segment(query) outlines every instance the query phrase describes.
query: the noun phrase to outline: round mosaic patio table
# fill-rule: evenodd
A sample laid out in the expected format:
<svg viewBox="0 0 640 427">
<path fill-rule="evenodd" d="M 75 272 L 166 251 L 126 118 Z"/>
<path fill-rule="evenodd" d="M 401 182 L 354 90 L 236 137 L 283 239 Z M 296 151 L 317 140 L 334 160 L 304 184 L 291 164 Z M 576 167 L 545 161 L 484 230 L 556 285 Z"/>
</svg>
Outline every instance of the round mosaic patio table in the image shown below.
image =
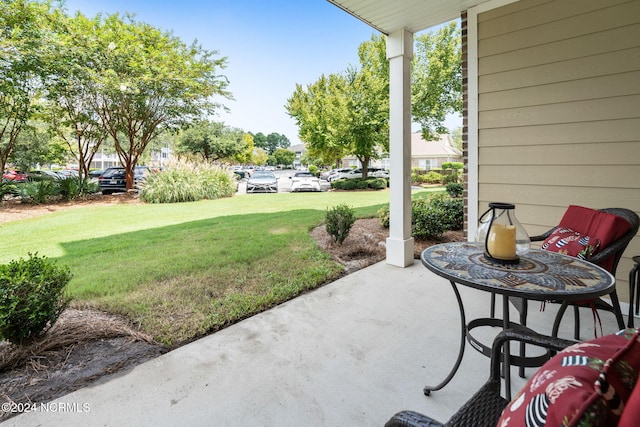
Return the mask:
<svg viewBox="0 0 640 427">
<path fill-rule="evenodd" d="M 518 264 L 501 264 L 493 262 L 484 256 L 484 245 L 466 242 L 455 242 L 431 246 L 423 251 L 421 257 L 422 264 L 434 273 L 449 280 L 456 296 L 461 316 L 461 340 L 458 358 L 451 372 L 443 382 L 436 386 L 427 386 L 424 390 L 426 395 L 445 386 L 454 376 L 461 362 L 467 339 L 474 348 L 486 355 L 490 354 L 490 349 L 474 338 L 469 332 L 474 328 L 480 326 L 501 326 L 505 328 L 525 328 L 509 320 L 508 296 L 543 301 L 550 300 L 563 302 L 560 309 L 563 313 L 571 301 L 592 299 L 610 293 L 615 285 L 615 279 L 609 272 L 584 260 L 553 252 L 532 249 L 525 255 L 521 256 Z M 503 295 L 503 319 L 487 318 L 475 319 L 467 324 L 464 307 L 457 284 Z M 505 351 L 505 364 L 511 364 L 511 356 L 519 366 L 535 366 L 540 362 L 540 358 L 527 359 L 510 355 Z M 556 336 L 559 328 L 560 316 L 554 320 L 553 335 Z M 505 377 L 507 395 L 510 396 L 510 385 Z"/>
</svg>

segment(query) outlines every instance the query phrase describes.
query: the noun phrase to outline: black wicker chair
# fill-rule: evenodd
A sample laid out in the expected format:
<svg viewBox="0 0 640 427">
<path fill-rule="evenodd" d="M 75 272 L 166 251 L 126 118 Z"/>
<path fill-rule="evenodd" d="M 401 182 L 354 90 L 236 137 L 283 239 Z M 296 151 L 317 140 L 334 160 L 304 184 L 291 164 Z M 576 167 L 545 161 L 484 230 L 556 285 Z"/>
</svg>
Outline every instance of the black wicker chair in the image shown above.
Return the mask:
<svg viewBox="0 0 640 427">
<path fill-rule="evenodd" d="M 640 218 L 635 212 L 628 209 L 620 208 L 606 208 L 600 210 L 623 218 L 632 226 L 625 234 L 598 253 L 588 259 L 592 263 L 597 265 L 613 256 L 614 260 L 610 273 L 615 276 L 617 267 L 623 253 L 632 239 L 637 234 L 640 223 Z M 588 304 L 574 304 L 574 339 L 579 340 L 579 332 L 580 328 L 579 317 L 579 307 L 588 307 L 612 312 L 615 314 L 619 329 L 624 329 L 625 325 L 620 306 L 616 290 L 609 294 L 612 303 L 610 304 L 600 298 L 592 301 Z M 556 229 L 554 228 L 541 235 L 531 237 L 531 241 L 543 241 Z M 561 319 L 564 314 L 564 310 L 557 312 L 557 317 Z"/>
<path fill-rule="evenodd" d="M 626 220 L 631 226 L 629 230 L 622 236 L 618 239 L 610 244 L 600 252 L 589 258 L 588 261 L 597 265 L 613 256 L 614 260 L 610 273 L 615 276 L 617 267 L 623 253 L 632 239 L 637 234 L 640 223 L 640 217 L 633 211 L 623 208 L 606 208 L 599 211 L 612 214 L 620 217 Z M 579 315 L 579 307 L 585 307 L 613 312 L 616 317 L 619 329 L 624 329 L 625 325 L 620 306 L 616 290 L 609 294 L 612 303 L 610 304 L 600 298 L 590 301 L 586 304 L 583 302 L 573 304 L 574 310 L 574 339 L 580 340 L 579 333 L 580 328 Z M 520 322 L 524 325 L 526 324 L 527 310 L 527 301 L 520 299 L 513 299 L 512 302 L 516 307 L 520 313 Z M 532 242 L 539 241 L 543 241 L 550 236 L 557 227 L 555 227 L 543 234 L 531 237 Z M 565 313 L 565 309 L 561 309 L 557 314 L 555 323 L 559 325 L 559 323 Z M 495 294 L 493 294 L 491 300 L 491 315 L 494 316 L 495 304 Z M 553 336 L 557 333 L 554 331 Z"/>
<path fill-rule="evenodd" d="M 558 351 L 576 342 L 537 334 L 533 332 L 516 331 L 508 329 L 499 333 L 493 342 L 491 359 L 490 376 L 487 382 L 444 424 L 437 421 L 425 415 L 412 411 L 402 411 L 397 413 L 386 423 L 384 427 L 433 427 L 440 426 L 463 427 L 495 427 L 502 411 L 509 402 L 500 395 L 501 385 L 501 362 L 503 345 L 513 340 L 542 347 L 554 351 Z"/>
</svg>

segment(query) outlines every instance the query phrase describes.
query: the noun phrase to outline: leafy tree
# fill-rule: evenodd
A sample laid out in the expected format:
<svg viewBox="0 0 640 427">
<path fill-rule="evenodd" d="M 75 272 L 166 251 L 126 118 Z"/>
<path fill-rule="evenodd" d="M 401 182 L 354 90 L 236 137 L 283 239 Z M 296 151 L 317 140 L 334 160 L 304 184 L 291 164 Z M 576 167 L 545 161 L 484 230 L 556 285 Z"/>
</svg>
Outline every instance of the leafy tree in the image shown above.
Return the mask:
<svg viewBox="0 0 640 427">
<path fill-rule="evenodd" d="M 258 132 L 258 133 L 254 135 L 252 134 L 254 141 L 255 146 L 264 150 L 270 155 L 274 153 L 277 148 L 287 148 L 291 145 L 289 139 L 284 135 L 279 134 L 275 132 L 265 136 L 262 132 Z"/>
<path fill-rule="evenodd" d="M 265 150 L 267 150 L 268 146 L 267 141 L 267 137 L 261 132 L 256 133 L 258 134 L 251 134 L 255 147 L 261 148 Z"/>
<path fill-rule="evenodd" d="M 448 132 L 443 123 L 448 113 L 462 113 L 462 62 L 460 30 L 456 22 L 452 21 L 437 31 L 419 35 L 416 38 L 414 59 L 412 65 L 412 118 L 421 125 L 423 139 L 428 140 L 438 140 L 437 134 Z"/>
<path fill-rule="evenodd" d="M 244 151 L 234 156 L 233 160 L 234 160 L 242 164 L 246 164 L 253 163 L 253 158 L 254 152 L 256 148 L 253 137 L 251 133 L 245 133 L 243 136 L 244 146 L 246 147 Z"/>
<path fill-rule="evenodd" d="M 268 160 L 269 160 L 269 156 L 267 152 L 261 148 L 255 148 L 252 158 L 252 163 L 259 166 L 263 166 L 263 165 L 267 164 Z"/>
<path fill-rule="evenodd" d="M 338 165 L 343 157 L 348 154 L 349 147 L 344 143 L 333 124 L 340 116 L 344 110 L 341 103 L 343 89 L 346 84 L 344 76 L 336 74 L 332 74 L 328 76 L 323 75 L 315 82 L 305 87 L 296 83 L 296 89 L 285 106 L 289 115 L 295 119 L 299 129 L 299 137 L 306 142 L 309 155 L 322 158 L 324 163 Z"/>
<path fill-rule="evenodd" d="M 288 149 L 291 144 L 289 139 L 284 135 L 276 133 L 271 133 L 266 137 L 267 143 L 267 153 L 272 154 L 278 148 Z"/>
<path fill-rule="evenodd" d="M 342 123 L 342 139 L 348 142 L 351 148 L 351 152 L 357 157 L 363 168 L 363 179 L 367 178 L 368 167 L 371 160 L 379 157 L 380 153 L 389 151 L 389 68 L 386 56 L 386 39 L 382 36 L 372 36 L 371 41 L 360 44 L 359 51 L 361 69 L 357 71 L 351 69 L 348 73 L 346 91 L 347 98 L 346 107 L 347 121 Z"/>
<path fill-rule="evenodd" d="M 296 153 L 290 150 L 285 149 L 281 148 L 277 148 L 274 152 L 272 156 L 275 164 L 278 165 L 282 165 L 287 166 L 292 165 L 296 157 Z"/>
<path fill-rule="evenodd" d="M 51 76 L 46 80 L 47 117 L 53 131 L 62 139 L 77 162 L 80 179 L 87 176 L 93 159 L 108 135 L 100 120 L 100 117 L 90 100 L 99 97 L 98 87 L 91 78 L 88 66 L 91 66 L 94 44 L 85 43 L 86 35 L 95 33 L 100 24 L 98 18 L 90 19 L 80 14 L 72 18 L 59 14 L 56 19 L 57 37 L 47 51 L 49 55 L 48 60 L 51 65 Z"/>
<path fill-rule="evenodd" d="M 323 75 L 315 82 L 305 87 L 298 84 L 285 106 L 289 115 L 295 119 L 298 126 L 300 138 L 306 142 L 310 155 L 322 158 L 325 164 L 335 163 L 340 164 L 337 160 L 348 154 L 356 155 L 366 172 L 369 162 L 388 150 L 389 84 L 389 68 L 386 56 L 386 41 L 384 36 L 373 36 L 370 41 L 360 44 L 359 51 L 360 69 L 351 68 L 341 74 Z M 412 100 L 413 118 L 422 125 L 423 136 L 428 140 L 435 138 L 436 133 L 447 132 L 443 124 L 447 114 L 462 111 L 461 80 L 461 60 L 460 31 L 456 23 L 452 22 L 437 32 L 417 36 L 412 78 Z"/>
<path fill-rule="evenodd" d="M 317 166 L 315 167 L 323 166 L 323 162 L 322 159 L 315 157 L 311 155 L 307 152 L 305 152 L 301 157 L 300 161 L 302 165 L 313 166 Z"/>
<path fill-rule="evenodd" d="M 4 170 L 9 157 L 17 142 L 20 134 L 39 105 L 36 101 L 42 90 L 41 79 L 46 73 L 46 65 L 42 60 L 41 52 L 46 49 L 47 43 L 45 36 L 50 33 L 45 30 L 48 16 L 52 10 L 48 4 L 18 0 L 5 0 L 0 3 L 0 170 Z"/>
<path fill-rule="evenodd" d="M 227 158 L 233 158 L 243 153 L 247 147 L 243 131 L 239 129 L 230 128 L 226 126 L 221 122 L 200 121 L 182 133 L 177 148 L 177 153 L 191 153 L 201 155 L 205 161 L 212 162 Z"/>
<path fill-rule="evenodd" d="M 31 120 L 23 129 L 18 138 L 9 158 L 12 163 L 19 169 L 28 170 L 37 164 L 43 165 L 52 163 L 63 164 L 67 161 L 68 152 L 63 144 L 60 140 L 53 138 L 45 123 Z"/>
<path fill-rule="evenodd" d="M 463 139 L 462 141 L 463 128 L 459 126 L 451 130 L 450 131 L 454 145 L 458 150 L 462 151 L 462 145 Z"/>
<path fill-rule="evenodd" d="M 162 132 L 175 129 L 214 112 L 221 104 L 214 101 L 214 97 L 231 98 L 230 93 L 226 91 L 228 80 L 217 72 L 226 66 L 226 58 L 213 59 L 217 52 L 208 52 L 195 42 L 188 46 L 176 37 L 144 23 L 137 23 L 132 16 L 127 15 L 126 22 L 117 14 L 109 16 L 97 26 L 87 43 L 93 46 L 94 57 L 89 61 L 91 78 L 98 88 L 91 98 L 92 106 L 98 113 L 102 124 L 113 140 L 120 160 L 127 170 L 127 189 L 133 188 L 134 168 L 139 158 L 149 143 Z"/>
<path fill-rule="evenodd" d="M 316 82 L 304 88 L 299 85 L 285 107 L 290 115 L 295 118 L 300 129 L 299 134 L 302 140 L 306 141 L 310 155 L 322 158 L 327 164 L 348 154 L 353 154 L 358 158 L 364 169 L 363 178 L 365 178 L 370 160 L 376 158 L 380 152 L 388 151 L 388 96 L 389 87 L 388 78 L 389 70 L 386 55 L 386 42 L 382 36 L 373 36 L 371 40 L 360 45 L 359 49 L 360 69 L 351 68 L 341 75 L 332 74 L 328 77 L 323 76 Z"/>
</svg>

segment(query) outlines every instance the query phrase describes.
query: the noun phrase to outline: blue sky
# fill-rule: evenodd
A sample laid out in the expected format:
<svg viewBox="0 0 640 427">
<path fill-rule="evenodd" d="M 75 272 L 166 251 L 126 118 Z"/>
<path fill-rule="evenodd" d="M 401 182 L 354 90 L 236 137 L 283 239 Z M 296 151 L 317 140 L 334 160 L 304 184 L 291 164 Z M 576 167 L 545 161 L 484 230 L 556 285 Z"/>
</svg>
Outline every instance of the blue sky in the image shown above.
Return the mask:
<svg viewBox="0 0 640 427">
<path fill-rule="evenodd" d="M 315 82 L 322 74 L 341 73 L 351 65 L 358 65 L 357 47 L 378 32 L 324 0 L 82 0 L 66 0 L 66 9 L 71 13 L 78 11 L 93 18 L 97 13 L 109 14 L 129 12 L 135 14 L 137 20 L 171 32 L 188 44 L 197 39 L 205 49 L 218 51 L 220 56 L 228 57 L 228 67 L 221 72 L 230 80 L 229 89 L 236 100 L 225 102 L 231 111 L 220 115 L 216 120 L 223 121 L 228 125 L 252 132 L 279 133 L 288 137 L 292 144 L 299 143 L 295 121 L 287 115 L 284 105 L 293 92 L 297 83 L 305 85 Z"/>
</svg>

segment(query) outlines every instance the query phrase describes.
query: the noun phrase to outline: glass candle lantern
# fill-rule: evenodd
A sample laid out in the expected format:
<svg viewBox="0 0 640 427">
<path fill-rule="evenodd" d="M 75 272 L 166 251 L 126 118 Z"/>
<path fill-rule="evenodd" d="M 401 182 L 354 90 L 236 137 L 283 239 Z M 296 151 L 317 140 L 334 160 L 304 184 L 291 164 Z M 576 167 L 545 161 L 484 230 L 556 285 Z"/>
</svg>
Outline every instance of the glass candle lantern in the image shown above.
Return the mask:
<svg viewBox="0 0 640 427">
<path fill-rule="evenodd" d="M 509 203 L 491 202 L 487 211 L 480 217 L 478 230 L 476 234 L 476 241 L 484 245 L 486 258 L 492 261 L 503 264 L 515 264 L 519 262 L 519 256 L 526 254 L 530 248 L 530 239 L 526 231 L 518 221 L 515 215 L 515 205 Z"/>
</svg>

